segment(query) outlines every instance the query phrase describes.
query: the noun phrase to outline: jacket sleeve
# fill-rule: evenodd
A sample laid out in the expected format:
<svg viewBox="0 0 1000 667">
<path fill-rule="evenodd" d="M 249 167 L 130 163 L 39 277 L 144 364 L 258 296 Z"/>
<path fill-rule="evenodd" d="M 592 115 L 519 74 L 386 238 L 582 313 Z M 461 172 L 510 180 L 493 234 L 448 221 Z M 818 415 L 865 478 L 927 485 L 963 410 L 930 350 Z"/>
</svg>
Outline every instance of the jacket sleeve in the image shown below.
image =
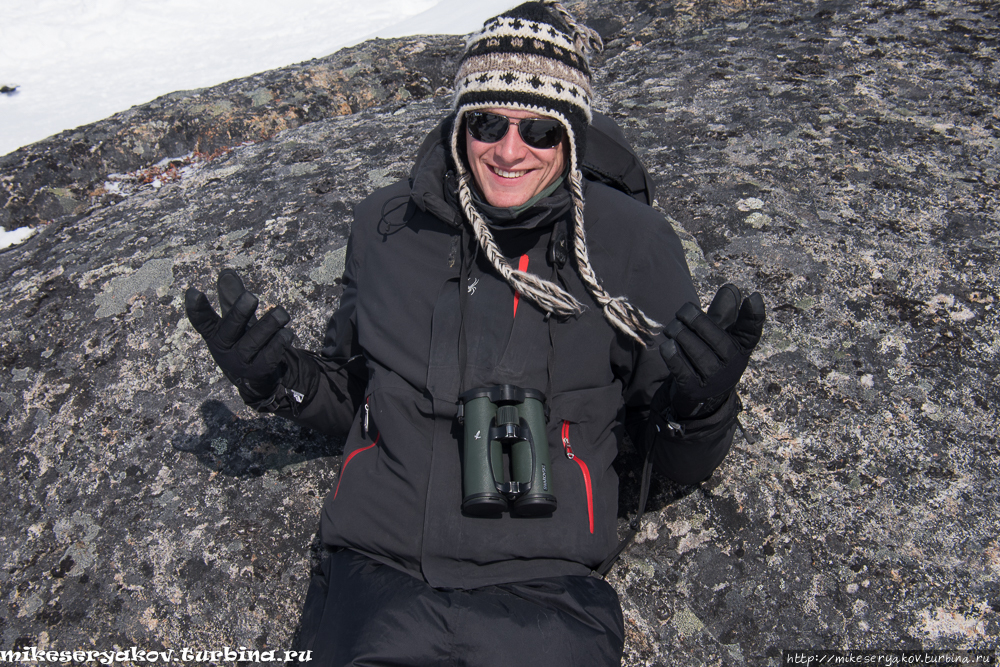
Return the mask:
<svg viewBox="0 0 1000 667">
<path fill-rule="evenodd" d="M 696 484 L 708 478 L 731 449 L 741 403 L 735 390 L 726 402 L 712 414 L 699 419 L 677 420 L 672 417 L 668 405 L 663 405 L 663 399 L 668 393 L 663 385 L 670 382 L 670 377 L 664 366 L 659 378 L 642 387 L 631 387 L 631 404 L 627 406 L 625 427 L 631 438 L 644 455 L 652 446 L 654 470 L 679 484 Z M 642 350 L 637 356 L 644 363 L 659 368 L 658 350 L 654 343 L 653 347 Z M 651 377 L 650 368 L 638 368 L 633 375 L 638 379 Z"/>
<path fill-rule="evenodd" d="M 726 456 L 732 444 L 740 402 L 735 390 L 726 403 L 712 414 L 699 419 L 680 421 L 673 419 L 664 399 L 671 377 L 657 347 L 666 339 L 659 333 L 647 347 L 633 343 L 629 352 L 620 351 L 620 368 L 626 369 L 624 393 L 626 410 L 625 426 L 632 440 L 644 454 L 653 446 L 653 466 L 662 475 L 681 484 L 695 484 L 707 478 Z M 638 246 L 630 259 L 630 294 L 645 312 L 664 325 L 671 321 L 685 302 L 699 302 L 686 262 L 680 241 L 666 220 L 659 218 L 658 224 L 651 225 L 652 231 L 644 236 L 648 242 Z"/>
<path fill-rule="evenodd" d="M 668 412 L 653 409 L 645 426 L 645 447 L 653 447 L 653 466 L 659 473 L 680 484 L 696 484 L 707 479 L 723 460 L 731 448 L 737 423 L 737 415 L 742 407 L 738 395 L 734 390 L 726 402 L 713 414 L 701 419 L 678 422 L 671 420 Z"/>
<path fill-rule="evenodd" d="M 358 343 L 355 308 L 357 296 L 357 287 L 355 282 L 356 264 L 352 239 L 348 244 L 345 273 L 342 280 L 343 290 L 339 306 L 328 322 L 323 348 L 319 353 L 293 348 L 286 353 L 285 360 L 288 368 L 275 395 L 263 401 L 247 402 L 261 412 L 271 412 L 323 433 L 336 436 L 344 435 L 350 428 L 358 408 L 362 402 L 367 379 L 366 365 Z"/>
</svg>

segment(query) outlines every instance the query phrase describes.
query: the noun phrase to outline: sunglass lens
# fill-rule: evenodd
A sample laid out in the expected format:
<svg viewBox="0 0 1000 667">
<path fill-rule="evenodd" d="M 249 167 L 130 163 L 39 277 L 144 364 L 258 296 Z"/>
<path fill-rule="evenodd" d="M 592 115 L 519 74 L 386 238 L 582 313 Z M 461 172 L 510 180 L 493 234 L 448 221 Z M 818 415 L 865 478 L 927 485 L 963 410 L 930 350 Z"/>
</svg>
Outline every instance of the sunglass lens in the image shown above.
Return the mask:
<svg viewBox="0 0 1000 667">
<path fill-rule="evenodd" d="M 547 119 L 531 119 L 520 121 L 518 129 L 522 139 L 530 146 L 539 149 L 547 149 L 555 147 L 563 140 L 563 127 L 559 121 Z"/>
<path fill-rule="evenodd" d="M 559 121 L 550 119 L 523 119 L 518 122 L 518 131 L 523 141 L 528 145 L 537 149 L 549 149 L 559 145 L 563 137 L 563 127 Z M 501 140 L 507 133 L 510 123 L 506 116 L 487 112 L 472 112 L 467 115 L 467 126 L 470 133 L 476 140 L 488 143 L 493 143 Z"/>
<path fill-rule="evenodd" d="M 470 133 L 476 140 L 488 143 L 493 143 L 498 141 L 504 137 L 509 127 L 509 120 L 504 116 L 496 114 L 479 112 L 471 112 L 467 118 L 467 125 Z"/>
</svg>

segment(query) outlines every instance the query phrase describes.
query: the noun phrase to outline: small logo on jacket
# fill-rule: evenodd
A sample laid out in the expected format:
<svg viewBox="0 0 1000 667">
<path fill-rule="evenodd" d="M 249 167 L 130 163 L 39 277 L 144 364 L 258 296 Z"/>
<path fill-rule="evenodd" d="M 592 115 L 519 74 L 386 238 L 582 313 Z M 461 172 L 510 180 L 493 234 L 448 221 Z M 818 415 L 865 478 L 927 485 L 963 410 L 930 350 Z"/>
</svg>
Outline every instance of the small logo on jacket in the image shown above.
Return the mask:
<svg viewBox="0 0 1000 667">
<path fill-rule="evenodd" d="M 468 293 L 470 294 L 474 294 L 476 290 L 479 280 L 479 278 L 475 278 L 474 282 L 468 286 Z"/>
</svg>

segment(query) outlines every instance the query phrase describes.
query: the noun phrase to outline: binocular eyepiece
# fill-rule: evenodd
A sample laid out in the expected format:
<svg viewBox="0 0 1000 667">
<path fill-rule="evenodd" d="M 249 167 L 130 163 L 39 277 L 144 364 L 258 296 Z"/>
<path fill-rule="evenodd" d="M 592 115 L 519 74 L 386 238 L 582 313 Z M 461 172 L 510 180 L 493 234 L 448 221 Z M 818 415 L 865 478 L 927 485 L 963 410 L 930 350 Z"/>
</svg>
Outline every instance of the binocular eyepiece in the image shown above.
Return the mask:
<svg viewBox="0 0 1000 667">
<path fill-rule="evenodd" d="M 552 491 L 543 392 L 531 389 L 522 389 L 513 385 L 500 385 L 469 390 L 461 395 L 459 418 L 464 421 L 463 513 L 474 516 L 496 516 L 507 510 L 521 516 L 537 516 L 551 514 L 556 508 L 556 499 Z M 505 454 L 510 466 L 504 466 Z"/>
</svg>

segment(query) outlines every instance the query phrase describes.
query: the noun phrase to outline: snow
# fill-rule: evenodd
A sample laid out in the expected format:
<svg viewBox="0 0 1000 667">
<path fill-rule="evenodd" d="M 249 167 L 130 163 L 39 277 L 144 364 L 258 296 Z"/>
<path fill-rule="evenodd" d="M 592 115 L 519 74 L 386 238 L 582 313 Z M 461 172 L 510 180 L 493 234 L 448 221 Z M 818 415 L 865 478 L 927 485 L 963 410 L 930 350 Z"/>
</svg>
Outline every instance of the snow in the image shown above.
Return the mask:
<svg viewBox="0 0 1000 667">
<path fill-rule="evenodd" d="M 511 0 L 298 0 L 212 0 L 33 0 L 29 2 L 6 1 L 0 23 L 0 86 L 17 87 L 15 94 L 0 94 L 0 156 L 68 128 L 94 122 L 167 93 L 205 87 L 319 57 L 373 37 L 395 37 L 420 34 L 466 34 L 479 29 L 484 20 L 513 6 Z"/>
<path fill-rule="evenodd" d="M 9 232 L 0 228 L 0 251 L 14 245 L 20 244 L 32 236 L 35 232 L 35 228 L 26 227 L 22 227 Z"/>
<path fill-rule="evenodd" d="M 23 1 L 5 0 L 0 26 L 0 87 L 16 88 L 14 94 L 0 94 L 0 156 L 64 130 L 90 123 L 172 92 L 201 88 L 319 57 L 375 37 L 389 38 L 423 34 L 467 34 L 478 30 L 486 19 L 518 4 L 511 0 L 285 0 L 279 4 L 271 0 L 42 0 Z M 25 241 L 34 231 L 26 229 L 0 232 L 0 249 Z"/>
</svg>

